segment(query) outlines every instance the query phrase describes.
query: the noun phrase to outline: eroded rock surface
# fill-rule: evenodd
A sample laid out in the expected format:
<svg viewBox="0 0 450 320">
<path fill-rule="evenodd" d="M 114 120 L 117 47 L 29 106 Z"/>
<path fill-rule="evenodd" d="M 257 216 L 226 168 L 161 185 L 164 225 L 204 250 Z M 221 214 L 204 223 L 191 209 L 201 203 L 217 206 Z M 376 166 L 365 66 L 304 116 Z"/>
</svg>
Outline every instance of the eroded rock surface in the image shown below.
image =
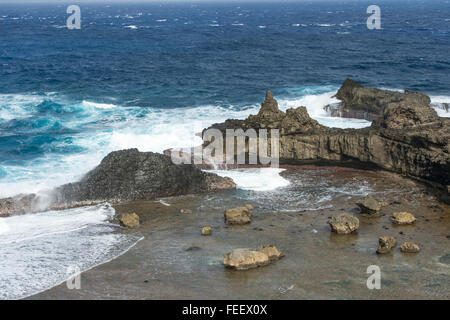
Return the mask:
<svg viewBox="0 0 450 320">
<path fill-rule="evenodd" d="M 394 212 L 392 216 L 392 222 L 395 224 L 401 225 L 408 224 L 413 224 L 416 220 L 416 218 L 411 213 L 405 212 Z"/>
<path fill-rule="evenodd" d="M 138 215 L 135 213 L 123 213 L 125 214 L 121 214 L 118 218 L 121 225 L 125 227 L 132 228 L 138 227 L 140 223 L 140 219 Z"/>
<path fill-rule="evenodd" d="M 331 218 L 328 222 L 331 227 L 332 231 L 337 233 L 340 234 L 347 234 L 351 233 L 359 228 L 359 219 L 356 217 L 350 214 L 345 213 L 335 216 L 331 217 Z"/>
<path fill-rule="evenodd" d="M 371 215 L 378 214 L 382 206 L 382 203 L 378 202 L 373 196 L 369 195 L 367 195 L 367 196 L 361 199 L 356 203 L 359 207 L 361 211 L 362 214 L 367 214 Z"/>
<path fill-rule="evenodd" d="M 401 245 L 400 249 L 402 252 L 407 253 L 416 253 L 420 252 L 420 247 L 416 244 L 412 242 L 405 242 Z"/>
<path fill-rule="evenodd" d="M 224 256 L 224 265 L 228 268 L 239 270 L 246 270 L 263 266 L 267 265 L 274 261 L 278 260 L 284 256 L 275 246 L 271 245 L 262 246 L 254 250 L 250 249 L 236 249 L 229 253 Z"/>
<path fill-rule="evenodd" d="M 244 120 L 230 120 L 220 124 L 215 124 L 210 127 L 218 129 L 225 135 L 226 129 L 240 128 L 244 130 L 266 128 L 279 129 L 279 164 L 331 163 L 340 164 L 356 164 L 374 168 L 380 168 L 406 175 L 427 183 L 443 201 L 450 202 L 450 119 L 438 117 L 435 110 L 429 106 L 429 102 L 426 95 L 408 92 L 403 94 L 387 96 L 382 92 L 371 96 L 375 104 L 382 108 L 382 116 L 373 123 L 371 127 L 360 129 L 341 129 L 324 127 L 309 117 L 305 107 L 300 107 L 283 112 L 278 109 L 272 94 L 268 92 L 259 113 Z M 342 95 L 350 105 L 353 100 L 345 91 Z M 375 89 L 368 92 L 380 92 Z M 363 102 L 371 100 L 361 98 Z M 248 141 L 245 149 L 248 153 Z M 271 142 L 268 138 L 269 150 Z"/>
<path fill-rule="evenodd" d="M 247 224 L 251 222 L 253 206 L 249 205 L 245 206 L 231 209 L 225 211 L 224 215 L 225 221 L 226 224 L 231 225 Z"/>
<path fill-rule="evenodd" d="M 117 203 L 138 200 L 152 200 L 158 197 L 164 197 L 188 194 L 201 193 L 226 189 L 235 188 L 235 183 L 229 178 L 224 178 L 212 173 L 203 172 L 192 164 L 174 164 L 169 156 L 151 152 L 139 152 L 136 148 L 113 152 L 106 156 L 98 166 L 83 177 L 79 182 L 71 183 L 59 187 L 46 194 L 45 198 L 41 195 L 23 195 L 12 198 L 0 200 L 0 214 L 38 211 L 48 209 L 60 209 L 84 205 L 96 204 L 102 202 Z"/>
<path fill-rule="evenodd" d="M 396 245 L 396 239 L 393 237 L 386 236 L 384 237 L 380 237 L 379 240 L 379 245 L 376 252 L 380 254 L 389 253 Z"/>
<path fill-rule="evenodd" d="M 381 115 L 383 111 L 389 104 L 407 102 L 407 104 L 429 105 L 431 101 L 429 97 L 423 93 L 406 90 L 401 92 L 365 87 L 351 79 L 346 79 L 341 87 L 335 96 L 337 98 L 341 101 L 340 106 L 331 112 L 335 112 L 334 116 L 340 116 L 365 119 L 371 121 L 375 119 Z"/>
</svg>

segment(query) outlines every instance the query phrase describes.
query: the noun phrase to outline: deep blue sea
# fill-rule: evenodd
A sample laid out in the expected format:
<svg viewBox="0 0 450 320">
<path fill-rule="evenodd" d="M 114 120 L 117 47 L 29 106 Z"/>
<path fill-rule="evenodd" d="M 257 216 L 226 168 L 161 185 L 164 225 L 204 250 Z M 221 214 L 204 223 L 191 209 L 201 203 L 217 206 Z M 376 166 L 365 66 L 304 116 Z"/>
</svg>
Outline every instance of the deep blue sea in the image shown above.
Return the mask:
<svg viewBox="0 0 450 320">
<path fill-rule="evenodd" d="M 231 117 L 241 118 L 256 112 L 266 90 L 272 89 L 282 108 L 306 105 L 313 116 L 327 118 L 322 109 L 345 78 L 350 77 L 367 85 L 386 88 L 420 90 L 432 95 L 438 103 L 450 95 L 450 5 L 448 1 L 380 1 L 382 30 L 368 30 L 366 9 L 374 1 L 239 3 L 117 3 L 105 4 L 79 3 L 81 10 L 81 30 L 68 30 L 66 24 L 68 3 L 38 4 L 0 4 L 0 197 L 18 192 L 34 191 L 75 179 L 96 165 L 108 151 L 135 146 L 143 150 L 161 151 L 169 147 L 184 146 L 195 121 L 198 127 Z M 344 123 L 330 119 L 322 119 L 322 123 L 338 126 L 365 126 L 364 122 Z"/>
<path fill-rule="evenodd" d="M 96 166 L 109 151 L 137 146 L 142 151 L 161 152 L 167 148 L 200 144 L 194 134 L 210 124 L 230 118 L 244 118 L 257 112 L 267 89 L 272 89 L 282 110 L 305 105 L 311 116 L 323 124 L 336 127 L 363 127 L 371 124 L 364 120 L 332 118 L 322 108 L 329 103 L 338 102 L 333 96 L 346 77 L 350 77 L 366 85 L 397 90 L 407 89 L 424 91 L 431 96 L 433 104 L 441 116 L 450 115 L 438 107 L 450 100 L 450 4 L 448 0 L 372 1 L 318 1 L 255 3 L 110 3 L 78 3 L 81 9 L 81 30 L 70 30 L 66 28 L 67 6 L 78 2 L 43 4 L 0 3 L 0 198 L 21 193 L 36 192 L 77 179 Z M 115 212 L 110 206 L 100 206 L 55 213 L 46 213 L 5 218 L 0 223 L 0 298 L 23 297 L 61 282 L 67 277 L 65 268 L 74 263 L 84 270 L 124 252 L 136 239 L 112 233 L 104 224 Z M 232 172 L 232 176 L 240 188 L 262 191 L 287 185 L 276 170 L 264 172 Z M 381 7 L 381 30 L 368 30 L 366 8 L 375 3 Z"/>
</svg>

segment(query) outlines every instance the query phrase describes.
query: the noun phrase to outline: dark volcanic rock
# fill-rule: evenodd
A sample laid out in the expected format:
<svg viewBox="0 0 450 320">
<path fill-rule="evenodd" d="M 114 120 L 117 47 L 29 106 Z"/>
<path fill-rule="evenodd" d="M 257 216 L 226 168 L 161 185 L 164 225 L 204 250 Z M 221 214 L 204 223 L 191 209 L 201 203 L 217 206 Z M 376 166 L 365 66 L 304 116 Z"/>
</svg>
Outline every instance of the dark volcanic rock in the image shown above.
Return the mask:
<svg viewBox="0 0 450 320">
<path fill-rule="evenodd" d="M 397 103 L 407 101 L 411 105 L 421 105 L 428 106 L 431 102 L 430 98 L 423 93 L 405 90 L 404 92 L 399 92 L 374 88 L 368 88 L 361 85 L 361 84 L 350 79 L 346 79 L 342 86 L 338 91 L 335 97 L 341 101 L 340 107 L 337 108 L 329 106 L 328 109 L 335 116 L 339 116 L 365 119 L 371 121 L 378 117 L 387 106 L 392 103 Z"/>
<path fill-rule="evenodd" d="M 360 129 L 341 129 L 324 127 L 309 117 L 304 107 L 289 110 L 285 113 L 279 110 L 271 94 L 267 93 L 266 100 L 263 104 L 265 110 L 254 116 L 250 116 L 241 123 L 243 130 L 263 128 L 273 128 L 280 129 L 279 149 L 280 164 L 299 164 L 321 162 L 336 164 L 349 163 L 362 164 L 403 174 L 427 183 L 436 194 L 444 201 L 450 201 L 450 119 L 438 117 L 434 109 L 425 104 L 429 101 L 423 94 L 407 92 L 409 98 L 393 102 L 394 98 L 390 99 L 384 94 L 373 94 L 373 100 L 376 105 L 385 107 L 381 117 L 373 123 L 371 127 Z M 340 94 L 346 99 L 351 96 L 350 84 Z M 225 133 L 226 123 L 212 126 Z M 353 88 L 362 88 L 357 84 L 353 84 Z M 270 149 L 270 138 L 268 141 Z"/>
<path fill-rule="evenodd" d="M 136 149 L 129 149 L 111 153 L 103 159 L 99 166 L 87 174 L 80 182 L 64 185 L 56 189 L 57 202 L 64 203 L 83 201 L 103 200 L 115 203 L 126 201 L 155 199 L 153 198 L 197 193 L 232 188 L 236 185 L 228 178 L 223 178 L 213 174 L 204 172 L 190 164 L 177 165 L 173 163 L 170 157 L 161 154 L 149 152 L 140 152 Z"/>
<path fill-rule="evenodd" d="M 99 166 L 88 173 L 78 182 L 67 184 L 54 189 L 45 201 L 38 195 L 19 196 L 14 198 L 0 200 L 0 214 L 7 214 L 28 211 L 38 211 L 46 209 L 58 209 L 97 203 L 105 201 L 115 203 L 138 200 L 149 200 L 161 197 L 199 193 L 234 188 L 236 184 L 229 178 L 223 178 L 215 174 L 204 172 L 190 164 L 175 165 L 169 156 L 150 152 L 140 152 L 136 149 L 129 149 L 111 153 L 103 159 Z"/>
</svg>

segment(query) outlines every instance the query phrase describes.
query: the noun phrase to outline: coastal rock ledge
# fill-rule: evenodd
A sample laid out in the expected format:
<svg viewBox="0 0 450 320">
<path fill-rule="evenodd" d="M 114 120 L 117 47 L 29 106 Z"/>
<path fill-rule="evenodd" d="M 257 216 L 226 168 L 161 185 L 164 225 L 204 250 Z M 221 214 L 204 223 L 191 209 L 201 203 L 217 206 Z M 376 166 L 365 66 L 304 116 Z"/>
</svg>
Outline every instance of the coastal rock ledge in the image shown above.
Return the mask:
<svg viewBox="0 0 450 320">
<path fill-rule="evenodd" d="M 15 197 L 6 199 L 0 199 L 0 215 L 6 215 L 16 213 L 33 212 L 51 209 L 62 209 L 86 205 L 96 204 L 101 202 L 118 203 L 139 200 L 150 200 L 161 197 L 200 193 L 235 188 L 236 186 L 232 179 L 205 172 L 190 164 L 175 165 L 169 156 L 151 152 L 140 152 L 136 149 L 129 149 L 113 152 L 107 155 L 97 167 L 88 173 L 78 182 L 63 185 L 45 194 L 19 195 Z"/>
<path fill-rule="evenodd" d="M 243 120 L 230 119 L 222 123 L 210 126 L 221 131 L 226 141 L 226 129 L 279 129 L 280 164 L 296 164 L 319 163 L 338 165 L 360 166 L 370 168 L 378 168 L 402 174 L 423 182 L 443 201 L 450 202 L 449 192 L 450 188 L 450 118 L 441 118 L 432 107 L 428 105 L 429 101 L 418 93 L 409 93 L 402 99 L 388 99 L 383 95 L 375 94 L 364 102 L 383 108 L 380 116 L 370 127 L 359 129 L 343 129 L 326 127 L 311 119 L 305 107 L 292 108 L 284 112 L 278 109 L 278 105 L 269 90 L 259 112 Z M 269 151 L 271 139 L 268 139 Z M 234 158 L 238 157 L 235 151 Z M 246 148 L 248 151 L 248 138 Z"/>
</svg>

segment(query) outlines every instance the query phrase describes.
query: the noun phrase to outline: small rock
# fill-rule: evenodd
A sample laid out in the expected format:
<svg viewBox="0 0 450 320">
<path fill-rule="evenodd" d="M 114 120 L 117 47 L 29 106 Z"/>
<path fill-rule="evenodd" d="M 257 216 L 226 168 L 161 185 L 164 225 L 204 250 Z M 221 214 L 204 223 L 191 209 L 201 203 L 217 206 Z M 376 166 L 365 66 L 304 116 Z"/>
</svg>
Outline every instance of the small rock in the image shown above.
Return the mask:
<svg viewBox="0 0 450 320">
<path fill-rule="evenodd" d="M 197 251 L 202 250 L 202 248 L 197 246 L 190 246 L 186 248 L 185 247 L 184 251 Z"/>
<path fill-rule="evenodd" d="M 406 224 L 410 224 L 414 223 L 416 219 L 415 218 L 411 213 L 405 212 L 397 212 L 392 214 L 392 222 L 395 224 L 403 225 Z"/>
<path fill-rule="evenodd" d="M 181 209 L 180 212 L 182 214 L 189 214 L 193 213 L 193 211 L 189 209 Z"/>
<path fill-rule="evenodd" d="M 382 206 L 380 202 L 379 202 L 374 198 L 370 195 L 367 196 L 359 200 L 356 204 L 360 207 L 362 215 L 363 214 L 369 214 L 373 215 L 374 214 L 378 214 Z"/>
<path fill-rule="evenodd" d="M 210 226 L 206 226 L 202 228 L 201 234 L 204 236 L 211 235 L 212 231 L 211 227 Z"/>
<path fill-rule="evenodd" d="M 251 222 L 251 215 L 252 217 L 251 210 L 246 206 L 242 207 L 240 207 L 227 210 L 226 210 L 224 215 L 225 219 L 225 223 L 229 225 L 238 224 L 247 224 Z"/>
<path fill-rule="evenodd" d="M 255 250 L 247 249 L 236 249 L 229 253 L 224 256 L 224 263 L 225 267 L 230 268 L 237 270 L 246 270 L 270 264 L 270 263 L 279 259 L 284 256 L 277 248 L 272 245 L 262 246 Z"/>
<path fill-rule="evenodd" d="M 119 216 L 119 221 L 121 225 L 126 227 L 133 228 L 139 226 L 140 222 L 139 217 L 136 213 L 125 213 Z"/>
<path fill-rule="evenodd" d="M 402 252 L 407 253 L 417 253 L 420 251 L 420 247 L 416 244 L 411 242 L 405 242 L 401 245 L 400 249 Z"/>
<path fill-rule="evenodd" d="M 395 247 L 396 243 L 396 239 L 392 237 L 384 236 L 386 237 L 380 237 L 379 240 L 379 245 L 376 252 L 380 254 L 386 253 L 390 252 L 393 247 Z"/>
<path fill-rule="evenodd" d="M 345 213 L 335 216 L 334 216 L 327 222 L 330 224 L 332 231 L 337 233 L 340 234 L 348 234 L 358 229 L 359 227 L 359 219 L 354 216 L 350 214 Z"/>
</svg>

